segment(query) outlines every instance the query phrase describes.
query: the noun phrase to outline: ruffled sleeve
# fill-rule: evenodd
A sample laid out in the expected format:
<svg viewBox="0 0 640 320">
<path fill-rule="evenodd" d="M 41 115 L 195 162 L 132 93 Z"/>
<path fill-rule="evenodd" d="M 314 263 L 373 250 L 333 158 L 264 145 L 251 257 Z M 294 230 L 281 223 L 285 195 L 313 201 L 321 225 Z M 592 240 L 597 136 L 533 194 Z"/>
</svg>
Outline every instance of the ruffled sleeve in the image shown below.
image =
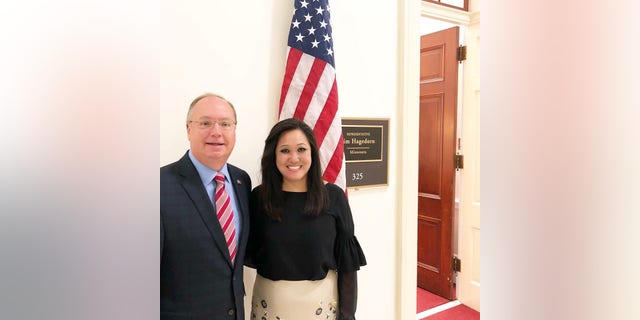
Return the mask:
<svg viewBox="0 0 640 320">
<path fill-rule="evenodd" d="M 327 189 L 329 194 L 331 210 L 335 216 L 336 220 L 337 235 L 334 250 L 338 272 L 350 272 L 359 270 L 361 266 L 365 266 L 367 262 L 362 249 L 354 233 L 354 224 L 351 210 L 343 190 L 335 184 L 327 184 Z"/>
</svg>

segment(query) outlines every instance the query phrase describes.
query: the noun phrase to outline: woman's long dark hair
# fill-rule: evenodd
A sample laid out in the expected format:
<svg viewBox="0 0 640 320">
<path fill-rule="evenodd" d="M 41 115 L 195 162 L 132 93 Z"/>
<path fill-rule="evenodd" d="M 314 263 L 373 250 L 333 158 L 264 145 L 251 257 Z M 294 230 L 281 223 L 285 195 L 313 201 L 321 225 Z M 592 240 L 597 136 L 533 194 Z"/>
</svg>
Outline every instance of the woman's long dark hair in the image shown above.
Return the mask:
<svg viewBox="0 0 640 320">
<path fill-rule="evenodd" d="M 265 145 L 261 162 L 262 183 L 261 196 L 266 215 L 280 221 L 283 213 L 284 198 L 284 194 L 282 189 L 283 177 L 276 165 L 276 149 L 279 138 L 283 133 L 298 129 L 304 133 L 310 145 L 312 162 L 307 175 L 307 198 L 305 206 L 305 214 L 316 216 L 321 214 L 328 205 L 328 196 L 322 178 L 318 146 L 313 131 L 307 124 L 300 120 L 292 118 L 282 120 L 274 125 L 265 141 Z"/>
</svg>

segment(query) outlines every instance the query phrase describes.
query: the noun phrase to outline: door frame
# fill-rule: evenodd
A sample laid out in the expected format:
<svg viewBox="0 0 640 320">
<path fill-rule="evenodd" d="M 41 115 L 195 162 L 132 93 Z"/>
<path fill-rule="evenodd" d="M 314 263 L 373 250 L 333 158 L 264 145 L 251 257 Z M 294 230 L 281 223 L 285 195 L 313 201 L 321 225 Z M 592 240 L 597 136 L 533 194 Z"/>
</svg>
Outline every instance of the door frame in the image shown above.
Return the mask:
<svg viewBox="0 0 640 320">
<path fill-rule="evenodd" d="M 397 246 L 398 257 L 397 262 L 397 276 L 396 315 L 398 319 L 414 319 L 416 307 L 416 290 L 417 278 L 415 265 L 417 260 L 417 189 L 418 181 L 417 177 L 418 167 L 417 159 L 419 142 L 417 133 L 419 129 L 419 74 L 419 63 L 420 32 L 419 23 L 421 17 L 428 17 L 454 23 L 466 27 L 474 20 L 479 19 L 478 11 L 466 13 L 439 5 L 418 0 L 399 0 L 399 6 L 400 18 L 398 22 L 398 56 L 399 60 L 398 85 L 398 151 L 400 155 L 398 173 L 395 181 L 398 186 L 396 207 L 398 212 L 399 240 Z"/>
</svg>

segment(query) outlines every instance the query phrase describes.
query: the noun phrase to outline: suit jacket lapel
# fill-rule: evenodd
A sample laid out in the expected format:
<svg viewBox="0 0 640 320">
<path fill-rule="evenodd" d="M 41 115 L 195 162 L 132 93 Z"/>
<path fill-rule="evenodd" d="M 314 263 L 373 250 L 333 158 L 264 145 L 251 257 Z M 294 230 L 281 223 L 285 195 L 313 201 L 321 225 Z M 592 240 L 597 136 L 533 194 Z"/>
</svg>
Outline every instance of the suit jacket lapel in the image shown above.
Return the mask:
<svg viewBox="0 0 640 320">
<path fill-rule="evenodd" d="M 187 154 L 181 160 L 179 169 L 184 178 L 182 185 L 197 209 L 200 217 L 206 226 L 214 242 L 231 267 L 230 257 L 222 229 L 216 215 L 215 209 L 207 194 L 197 171 L 189 159 Z"/>
</svg>

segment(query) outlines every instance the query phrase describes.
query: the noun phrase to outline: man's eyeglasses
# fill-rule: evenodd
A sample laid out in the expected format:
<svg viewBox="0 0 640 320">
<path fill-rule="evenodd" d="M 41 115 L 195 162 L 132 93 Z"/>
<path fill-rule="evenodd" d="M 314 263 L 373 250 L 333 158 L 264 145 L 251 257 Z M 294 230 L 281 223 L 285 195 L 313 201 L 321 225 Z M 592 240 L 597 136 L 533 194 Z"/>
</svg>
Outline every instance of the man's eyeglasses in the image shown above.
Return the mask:
<svg viewBox="0 0 640 320">
<path fill-rule="evenodd" d="M 231 130 L 235 127 L 236 123 L 228 120 L 217 121 L 209 120 L 205 120 L 199 121 L 195 120 L 191 120 L 187 122 L 190 123 L 196 123 L 197 128 L 201 130 L 208 130 L 212 128 L 217 123 L 221 130 L 227 131 Z"/>
</svg>

